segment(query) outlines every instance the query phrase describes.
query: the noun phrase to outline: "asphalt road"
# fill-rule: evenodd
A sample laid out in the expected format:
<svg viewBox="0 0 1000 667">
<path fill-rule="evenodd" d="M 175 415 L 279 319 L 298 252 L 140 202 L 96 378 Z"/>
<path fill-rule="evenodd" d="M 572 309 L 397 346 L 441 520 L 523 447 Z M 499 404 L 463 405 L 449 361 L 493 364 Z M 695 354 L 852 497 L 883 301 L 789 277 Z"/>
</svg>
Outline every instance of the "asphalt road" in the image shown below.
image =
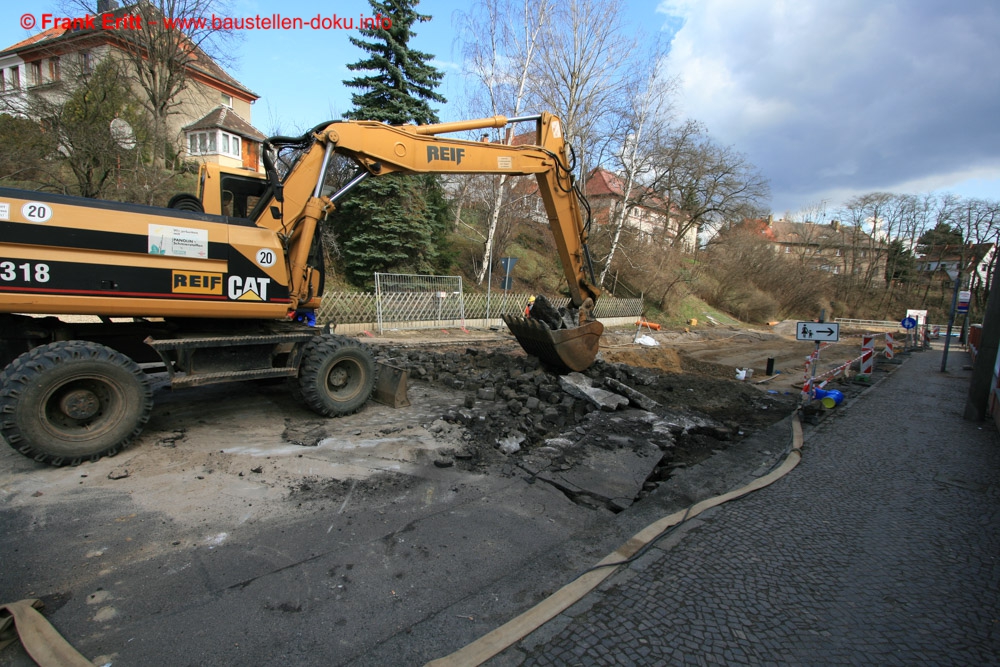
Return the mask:
<svg viewBox="0 0 1000 667">
<path fill-rule="evenodd" d="M 179 477 L 174 489 L 197 488 L 195 496 L 155 495 L 164 503 L 183 503 L 155 510 L 136 484 L 156 476 L 134 475 L 110 484 L 104 477 L 136 461 L 162 457 L 201 441 L 194 426 L 177 446 L 146 442 L 118 457 L 71 469 L 38 469 L 11 450 L 7 465 L 25 467 L 1 488 L 0 590 L 5 601 L 41 597 L 50 621 L 80 652 L 100 665 L 245 665 L 292 664 L 418 665 L 457 649 L 536 603 L 611 551 L 651 521 L 706 496 L 726 491 L 781 457 L 789 441 L 789 426 L 785 422 L 690 469 L 679 471 L 645 500 L 618 514 L 573 503 L 566 495 L 514 465 L 491 468 L 488 475 L 411 461 L 402 472 L 359 483 L 326 481 L 283 499 L 280 514 L 262 517 L 256 495 L 231 503 L 224 496 L 241 490 L 235 469 L 214 472 L 199 457 L 193 467 L 163 458 L 166 473 Z M 30 665 L 23 651 L 15 645 L 0 652 L 0 665 Z M 185 405 L 165 401 L 163 407 L 175 421 Z M 247 397 L 265 410 L 272 396 Z M 239 425 L 234 422 L 224 439 L 239 440 Z M 51 480 L 52 485 L 28 484 L 23 480 Z M 212 502 L 220 503 L 218 517 L 212 517 Z M 254 460 L 269 465 L 275 461 L 262 456 Z"/>
<path fill-rule="evenodd" d="M 295 513 L 206 532 L 192 541 L 167 512 L 150 511 L 114 489 L 36 511 L 0 510 L 0 590 L 5 601 L 40 596 L 55 627 L 95 664 L 134 665 L 418 665 L 459 648 L 532 606 L 658 517 L 732 488 L 770 468 L 787 450 L 790 425 L 782 423 L 689 470 L 680 471 L 650 497 L 619 514 L 585 508 L 514 467 L 502 475 L 478 476 L 432 465 L 381 482 L 381 486 L 311 493 Z M 998 653 L 998 453 L 996 431 L 960 421 L 968 373 L 937 374 L 938 352 L 916 355 L 873 391 L 835 413 L 807 436 L 806 459 L 787 479 L 744 500 L 711 511 L 685 526 L 668 544 L 615 575 L 603 588 L 493 661 L 497 664 L 620 664 L 736 662 L 861 663 L 903 662 L 990 663 Z M 19 647 L 0 652 L 0 665 L 31 665 Z"/>
</svg>

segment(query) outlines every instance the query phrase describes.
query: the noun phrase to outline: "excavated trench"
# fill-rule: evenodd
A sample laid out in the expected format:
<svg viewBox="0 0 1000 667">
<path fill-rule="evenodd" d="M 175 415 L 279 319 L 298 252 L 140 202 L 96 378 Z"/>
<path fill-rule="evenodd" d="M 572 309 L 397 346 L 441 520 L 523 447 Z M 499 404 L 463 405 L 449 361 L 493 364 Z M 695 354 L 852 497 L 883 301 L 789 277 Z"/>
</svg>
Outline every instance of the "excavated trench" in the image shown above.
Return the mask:
<svg viewBox="0 0 1000 667">
<path fill-rule="evenodd" d="M 745 383 L 722 377 L 728 369 L 714 368 L 699 360 L 696 372 L 668 372 L 660 368 L 598 361 L 582 375 L 560 377 L 510 343 L 484 345 L 431 349 L 423 348 L 379 347 L 374 350 L 379 360 L 408 371 L 411 385 L 436 384 L 461 393 L 465 400 L 440 414 L 441 421 L 462 430 L 460 447 L 439 457 L 434 463 L 488 474 L 525 475 L 530 482 L 546 482 L 581 506 L 620 512 L 652 491 L 677 469 L 693 465 L 789 415 L 796 406 L 793 396 L 769 394 Z"/>
</svg>

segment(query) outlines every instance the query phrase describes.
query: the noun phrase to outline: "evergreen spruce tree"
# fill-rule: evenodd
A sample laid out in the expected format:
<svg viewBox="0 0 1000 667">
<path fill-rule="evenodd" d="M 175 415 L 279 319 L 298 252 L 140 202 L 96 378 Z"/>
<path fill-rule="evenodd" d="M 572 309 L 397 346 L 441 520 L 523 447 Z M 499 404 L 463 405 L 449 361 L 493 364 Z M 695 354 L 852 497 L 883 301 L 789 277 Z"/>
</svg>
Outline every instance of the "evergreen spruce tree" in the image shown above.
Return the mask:
<svg viewBox="0 0 1000 667">
<path fill-rule="evenodd" d="M 446 269 L 452 255 L 446 248 L 447 208 L 439 178 L 433 175 L 419 176 L 388 175 L 369 179 L 357 187 L 341 205 L 333 219 L 347 280 L 357 285 L 370 284 L 374 272 L 429 273 Z M 437 115 L 430 105 L 447 101 L 435 91 L 444 75 L 428 63 L 434 56 L 409 48 L 415 24 L 430 18 L 415 11 L 419 0 L 369 0 L 373 17 L 382 17 L 375 28 L 364 28 L 360 32 L 364 39 L 352 37 L 351 42 L 367 54 L 363 59 L 347 66 L 351 71 L 362 73 L 344 84 L 359 91 L 352 95 L 353 109 L 346 116 L 353 119 L 381 121 L 396 125 L 438 123 Z M 384 29 L 385 19 L 391 20 L 391 27 Z"/>
</svg>

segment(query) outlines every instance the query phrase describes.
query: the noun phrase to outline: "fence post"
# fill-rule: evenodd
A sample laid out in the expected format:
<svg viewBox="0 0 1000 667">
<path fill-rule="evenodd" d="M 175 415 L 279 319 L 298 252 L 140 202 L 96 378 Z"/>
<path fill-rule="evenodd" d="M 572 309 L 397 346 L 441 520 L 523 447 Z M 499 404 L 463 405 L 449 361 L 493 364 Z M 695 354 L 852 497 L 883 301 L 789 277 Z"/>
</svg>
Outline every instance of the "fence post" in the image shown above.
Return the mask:
<svg viewBox="0 0 1000 667">
<path fill-rule="evenodd" d="M 376 302 L 376 315 L 379 335 L 382 335 L 383 331 L 382 302 L 381 294 L 380 273 L 376 272 L 375 275 L 375 282 L 376 292 L 375 296 Z"/>
</svg>

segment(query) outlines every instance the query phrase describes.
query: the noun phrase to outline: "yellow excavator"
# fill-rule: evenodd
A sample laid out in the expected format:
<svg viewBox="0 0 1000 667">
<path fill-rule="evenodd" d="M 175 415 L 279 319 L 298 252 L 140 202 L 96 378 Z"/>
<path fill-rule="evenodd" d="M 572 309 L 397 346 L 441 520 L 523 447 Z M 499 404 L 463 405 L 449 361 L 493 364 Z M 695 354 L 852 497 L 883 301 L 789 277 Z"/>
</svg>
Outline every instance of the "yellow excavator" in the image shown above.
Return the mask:
<svg viewBox="0 0 1000 667">
<path fill-rule="evenodd" d="M 0 187 L 0 429 L 8 444 L 24 455 L 54 465 L 74 464 L 116 453 L 139 434 L 152 408 L 151 372 L 167 372 L 172 388 L 276 377 L 290 377 L 294 396 L 314 411 L 329 417 L 353 413 L 367 401 L 375 383 L 375 363 L 370 353 L 355 340 L 309 326 L 323 297 L 323 255 L 317 227 L 341 198 L 365 178 L 393 173 L 535 174 L 567 280 L 571 303 L 566 313 L 504 317 L 522 347 L 557 370 L 582 370 L 594 363 L 603 326 L 589 315 L 600 291 L 594 286 L 582 209 L 586 205 L 572 177 L 570 151 L 557 118 L 548 113 L 512 119 L 502 117 L 420 126 L 391 126 L 372 121 L 327 122 L 299 137 L 271 137 L 262 148 L 265 176 L 206 164 L 199 172 L 199 195 L 178 195 L 166 209 Z M 533 122 L 538 130 L 535 144 L 514 146 L 441 137 L 446 133 L 501 127 L 518 122 Z M 354 178 L 334 193 L 324 187 L 334 154 L 346 156 L 358 166 Z M 280 170 L 275 160 L 279 153 L 293 156 Z"/>
</svg>

